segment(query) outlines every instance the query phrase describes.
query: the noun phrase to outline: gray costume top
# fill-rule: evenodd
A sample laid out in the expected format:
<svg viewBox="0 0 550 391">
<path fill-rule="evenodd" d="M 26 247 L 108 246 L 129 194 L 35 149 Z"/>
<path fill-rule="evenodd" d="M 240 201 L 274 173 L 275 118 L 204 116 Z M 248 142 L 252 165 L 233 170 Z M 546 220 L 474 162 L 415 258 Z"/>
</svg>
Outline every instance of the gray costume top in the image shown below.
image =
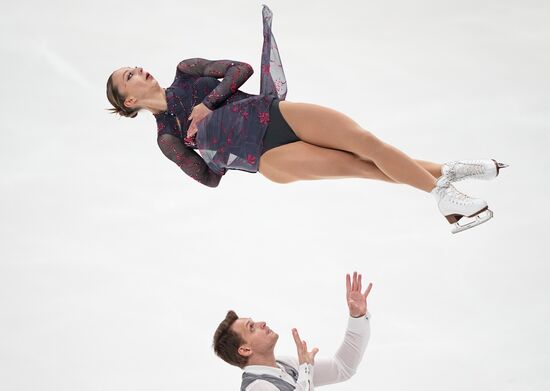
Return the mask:
<svg viewBox="0 0 550 391">
<path fill-rule="evenodd" d="M 294 391 L 295 387 L 282 379 L 274 376 L 268 375 L 260 375 L 244 372 L 242 376 L 241 391 L 245 391 L 248 386 L 253 382 L 257 380 L 263 380 L 268 382 L 272 384 L 276 387 L 281 391 Z M 275 361 L 282 366 L 286 373 L 290 375 L 296 382 L 298 378 L 298 372 L 292 367 L 288 365 L 281 361 Z"/>
</svg>

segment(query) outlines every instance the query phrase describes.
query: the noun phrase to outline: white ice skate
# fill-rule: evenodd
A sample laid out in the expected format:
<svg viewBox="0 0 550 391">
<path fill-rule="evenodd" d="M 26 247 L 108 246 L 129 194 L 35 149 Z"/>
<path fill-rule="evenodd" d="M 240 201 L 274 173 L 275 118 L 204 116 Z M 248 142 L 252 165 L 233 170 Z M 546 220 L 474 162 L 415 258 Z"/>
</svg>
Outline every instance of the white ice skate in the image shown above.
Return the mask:
<svg viewBox="0 0 550 391">
<path fill-rule="evenodd" d="M 431 192 L 437 200 L 439 210 L 445 217 L 453 227 L 451 231 L 454 234 L 472 228 L 485 222 L 493 217 L 493 212 L 489 210 L 486 201 L 479 199 L 470 197 L 460 192 L 454 188 L 446 177 L 442 175 L 437 182 L 435 187 Z M 474 220 L 464 222 L 463 219 L 466 220 L 472 219 Z"/>
<path fill-rule="evenodd" d="M 451 182 L 455 182 L 467 179 L 475 179 L 488 180 L 496 178 L 498 176 L 500 169 L 508 167 L 508 164 L 500 163 L 493 159 L 488 159 L 486 160 L 468 160 L 448 162 L 442 166 L 442 174 Z"/>
</svg>

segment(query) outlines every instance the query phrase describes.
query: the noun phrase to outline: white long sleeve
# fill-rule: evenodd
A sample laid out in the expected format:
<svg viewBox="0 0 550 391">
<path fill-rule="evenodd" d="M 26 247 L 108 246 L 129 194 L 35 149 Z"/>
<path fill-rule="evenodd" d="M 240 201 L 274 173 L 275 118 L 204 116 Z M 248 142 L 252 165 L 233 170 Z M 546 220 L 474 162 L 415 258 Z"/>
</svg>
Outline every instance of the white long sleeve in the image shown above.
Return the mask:
<svg viewBox="0 0 550 391">
<path fill-rule="evenodd" d="M 298 370 L 299 372 L 297 381 L 295 391 L 313 391 L 314 387 L 313 385 L 314 367 L 312 364 L 305 364 L 300 365 Z"/>
<path fill-rule="evenodd" d="M 349 318 L 345 337 L 343 342 L 332 359 L 320 359 L 315 361 L 315 370 L 313 380 L 315 386 L 319 386 L 341 382 L 351 378 L 355 373 L 362 359 L 370 337 L 370 320 L 369 322 L 370 313 L 365 316 L 360 318 Z"/>
<path fill-rule="evenodd" d="M 370 324 L 369 320 L 370 314 L 360 318 L 349 318 L 346 332 L 343 343 L 331 359 L 316 359 L 314 366 L 303 364 L 299 366 L 298 360 L 294 357 L 282 357 L 277 360 L 284 362 L 298 370 L 299 374 L 297 382 L 283 370 L 279 368 L 274 368 L 259 366 L 246 367 L 245 371 L 258 374 L 267 374 L 278 377 L 295 386 L 295 391 L 313 391 L 314 386 L 319 386 L 341 382 L 346 380 L 354 375 L 361 361 L 367 346 L 370 335 Z M 277 387 L 266 381 L 262 380 L 256 380 L 247 387 L 246 391 L 279 391 Z"/>
</svg>

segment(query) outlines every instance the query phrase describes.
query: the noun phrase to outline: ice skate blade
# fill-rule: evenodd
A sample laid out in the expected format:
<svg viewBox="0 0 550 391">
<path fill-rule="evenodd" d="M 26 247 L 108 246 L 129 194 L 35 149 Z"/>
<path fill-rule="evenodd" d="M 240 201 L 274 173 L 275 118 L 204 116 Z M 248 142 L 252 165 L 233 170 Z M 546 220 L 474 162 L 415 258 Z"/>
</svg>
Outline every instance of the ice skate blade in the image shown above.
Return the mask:
<svg viewBox="0 0 550 391">
<path fill-rule="evenodd" d="M 504 163 L 498 162 L 494 159 L 492 159 L 496 166 L 497 172 L 496 176 L 498 176 L 500 172 L 501 169 L 509 167 L 509 165 Z"/>
<path fill-rule="evenodd" d="M 460 225 L 458 221 L 454 223 L 454 225 L 451 231 L 454 234 L 470 229 L 486 222 L 493 217 L 493 213 L 490 209 L 486 209 L 478 214 L 473 221 L 463 225 Z"/>
<path fill-rule="evenodd" d="M 467 215 L 456 214 L 446 215 L 445 217 L 451 225 L 459 222 L 462 218 L 466 218 L 464 217 L 470 218 L 481 215 L 484 211 L 488 210 L 488 206 L 485 206 L 485 207 L 470 215 L 466 216 Z"/>
</svg>

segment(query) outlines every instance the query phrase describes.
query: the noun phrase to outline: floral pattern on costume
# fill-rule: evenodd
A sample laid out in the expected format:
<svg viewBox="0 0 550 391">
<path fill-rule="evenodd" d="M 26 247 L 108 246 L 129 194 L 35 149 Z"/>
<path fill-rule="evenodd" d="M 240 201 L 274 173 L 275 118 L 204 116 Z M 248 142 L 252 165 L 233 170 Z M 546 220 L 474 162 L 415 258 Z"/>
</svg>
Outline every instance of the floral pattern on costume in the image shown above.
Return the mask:
<svg viewBox="0 0 550 391">
<path fill-rule="evenodd" d="M 178 64 L 175 78 L 171 86 L 166 89 L 167 111 L 155 115 L 158 129 L 158 144 L 163 153 L 187 174 L 201 183 L 215 188 L 228 168 L 257 173 L 265 132 L 269 123 L 269 108 L 274 99 L 284 100 L 287 92 L 286 81 L 275 39 L 271 31 L 272 12 L 265 4 L 262 9 L 264 38 L 261 58 L 260 95 L 253 95 L 242 92 L 238 89 L 253 73 L 252 66 L 242 62 L 227 60 L 212 61 L 200 58 L 187 59 Z M 194 106 L 201 103 L 214 111 L 198 124 L 198 131 L 193 138 L 187 138 L 187 132 L 190 122 L 188 118 Z M 194 149 L 199 149 L 199 155 Z"/>
</svg>

